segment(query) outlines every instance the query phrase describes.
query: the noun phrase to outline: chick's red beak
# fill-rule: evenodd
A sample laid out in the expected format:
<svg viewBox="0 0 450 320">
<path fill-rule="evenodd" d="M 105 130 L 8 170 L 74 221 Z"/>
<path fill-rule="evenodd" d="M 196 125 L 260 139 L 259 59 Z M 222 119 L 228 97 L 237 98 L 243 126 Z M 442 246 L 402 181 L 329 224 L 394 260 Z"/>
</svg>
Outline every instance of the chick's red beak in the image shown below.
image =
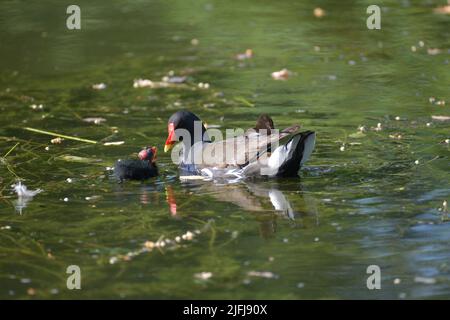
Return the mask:
<svg viewBox="0 0 450 320">
<path fill-rule="evenodd" d="M 173 123 L 169 123 L 168 128 L 168 136 L 166 142 L 165 141 L 164 152 L 170 151 L 175 143 L 175 130 L 174 125 Z"/>
</svg>

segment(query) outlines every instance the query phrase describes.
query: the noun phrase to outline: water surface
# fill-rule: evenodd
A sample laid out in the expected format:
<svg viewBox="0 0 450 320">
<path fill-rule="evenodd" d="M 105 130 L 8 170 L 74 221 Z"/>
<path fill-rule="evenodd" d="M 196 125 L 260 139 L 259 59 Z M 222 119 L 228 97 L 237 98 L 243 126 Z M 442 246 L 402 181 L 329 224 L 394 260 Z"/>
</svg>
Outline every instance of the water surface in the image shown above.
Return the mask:
<svg viewBox="0 0 450 320">
<path fill-rule="evenodd" d="M 58 1 L 31 3 L 8 1 L 0 3 L 0 153 L 2 157 L 18 143 L 0 165 L 0 298 L 216 298 L 220 299 L 387 298 L 450 298 L 450 225 L 442 205 L 450 196 L 449 151 L 449 122 L 434 120 L 431 116 L 449 116 L 449 42 L 450 16 L 433 13 L 433 8 L 446 4 L 442 1 L 385 1 L 382 6 L 382 30 L 367 30 L 366 9 L 370 1 L 250 1 L 174 1 L 93 2 L 78 1 L 82 15 L 82 30 L 67 30 L 65 6 Z M 167 132 L 166 121 L 174 111 L 184 108 L 193 111 L 209 124 L 227 128 L 250 128 L 260 112 L 270 113 L 279 129 L 297 123 L 317 133 L 316 150 L 298 178 L 278 180 L 258 180 L 226 185 L 195 181 L 180 182 L 176 167 L 162 151 Z M 106 169 L 119 158 L 133 157 L 142 146 L 155 144 L 159 148 L 158 159 L 161 176 L 146 182 L 117 184 Z M 142 78 L 157 81 L 171 72 L 189 77 L 184 85 L 161 89 L 133 88 L 133 79 Z M 65 140 L 60 144 L 51 144 L 51 137 L 23 130 L 26 126 L 99 141 L 124 141 L 124 145 L 108 146 Z M 145 241 L 172 239 L 197 229 L 201 232 L 180 245 L 140 253 Z M 26 203 L 19 203 L 11 188 L 19 176 L 29 188 L 45 190 Z M 80 265 L 83 289 L 70 291 L 66 287 L 68 265 Z M 379 265 L 382 277 L 381 290 L 367 290 L 367 266 Z M 286 67 L 294 73 L 288 81 L 272 81 L 270 73 Z M 235 54 L 253 48 L 254 58 L 237 62 Z M 317 4 L 326 10 L 326 16 L 318 19 L 312 13 Z M 99 124 L 84 122 L 86 117 L 101 117 L 107 120 Z M 106 83 L 106 90 L 92 90 L 92 84 Z M 199 88 L 197 83 L 209 83 L 209 89 Z M 440 49 L 438 54 L 428 54 L 428 49 Z M 124 259 L 129 252 L 138 254 Z"/>
</svg>

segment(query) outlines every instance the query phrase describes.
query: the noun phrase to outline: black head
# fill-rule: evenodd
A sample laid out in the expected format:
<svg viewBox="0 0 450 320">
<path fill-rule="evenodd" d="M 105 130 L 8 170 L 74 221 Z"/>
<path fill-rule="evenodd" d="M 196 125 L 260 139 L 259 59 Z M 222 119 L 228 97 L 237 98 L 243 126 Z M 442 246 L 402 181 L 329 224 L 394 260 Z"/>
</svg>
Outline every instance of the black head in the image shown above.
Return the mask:
<svg viewBox="0 0 450 320">
<path fill-rule="evenodd" d="M 196 142 L 194 134 L 195 123 L 201 125 L 201 134 L 203 139 L 206 129 L 198 116 L 193 113 L 189 111 L 182 110 L 175 113 L 169 118 L 168 123 L 168 136 L 166 141 L 164 150 L 166 152 L 172 148 L 174 144 L 178 141 L 182 141 L 182 137 L 177 137 L 175 130 L 179 129 L 183 129 L 188 131 L 191 137 L 190 145 L 192 146 Z"/>
</svg>

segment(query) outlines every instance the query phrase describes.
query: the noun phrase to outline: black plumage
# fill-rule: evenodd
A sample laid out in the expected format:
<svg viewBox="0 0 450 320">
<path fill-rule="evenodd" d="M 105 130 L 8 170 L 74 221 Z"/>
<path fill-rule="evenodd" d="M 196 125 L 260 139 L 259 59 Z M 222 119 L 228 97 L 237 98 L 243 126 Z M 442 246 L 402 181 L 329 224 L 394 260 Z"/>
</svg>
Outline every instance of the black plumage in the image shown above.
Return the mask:
<svg viewBox="0 0 450 320">
<path fill-rule="evenodd" d="M 158 169 L 155 162 L 156 158 L 156 148 L 154 147 L 143 149 L 139 154 L 139 160 L 129 159 L 123 160 L 119 160 L 115 163 L 114 172 L 117 179 L 121 182 L 128 179 L 131 180 L 144 180 L 158 175 Z"/>
</svg>

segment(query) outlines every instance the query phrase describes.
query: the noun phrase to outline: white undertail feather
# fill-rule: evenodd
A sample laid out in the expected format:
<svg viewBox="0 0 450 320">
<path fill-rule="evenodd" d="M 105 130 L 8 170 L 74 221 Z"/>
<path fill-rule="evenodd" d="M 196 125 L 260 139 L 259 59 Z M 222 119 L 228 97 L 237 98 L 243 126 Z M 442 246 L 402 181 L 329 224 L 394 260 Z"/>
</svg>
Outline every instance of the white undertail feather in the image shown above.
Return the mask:
<svg viewBox="0 0 450 320">
<path fill-rule="evenodd" d="M 304 145 L 304 149 L 302 159 L 300 163 L 302 165 L 308 160 L 312 153 L 314 149 L 315 145 L 315 140 L 316 136 L 315 133 L 314 133 L 307 137 Z"/>
</svg>

